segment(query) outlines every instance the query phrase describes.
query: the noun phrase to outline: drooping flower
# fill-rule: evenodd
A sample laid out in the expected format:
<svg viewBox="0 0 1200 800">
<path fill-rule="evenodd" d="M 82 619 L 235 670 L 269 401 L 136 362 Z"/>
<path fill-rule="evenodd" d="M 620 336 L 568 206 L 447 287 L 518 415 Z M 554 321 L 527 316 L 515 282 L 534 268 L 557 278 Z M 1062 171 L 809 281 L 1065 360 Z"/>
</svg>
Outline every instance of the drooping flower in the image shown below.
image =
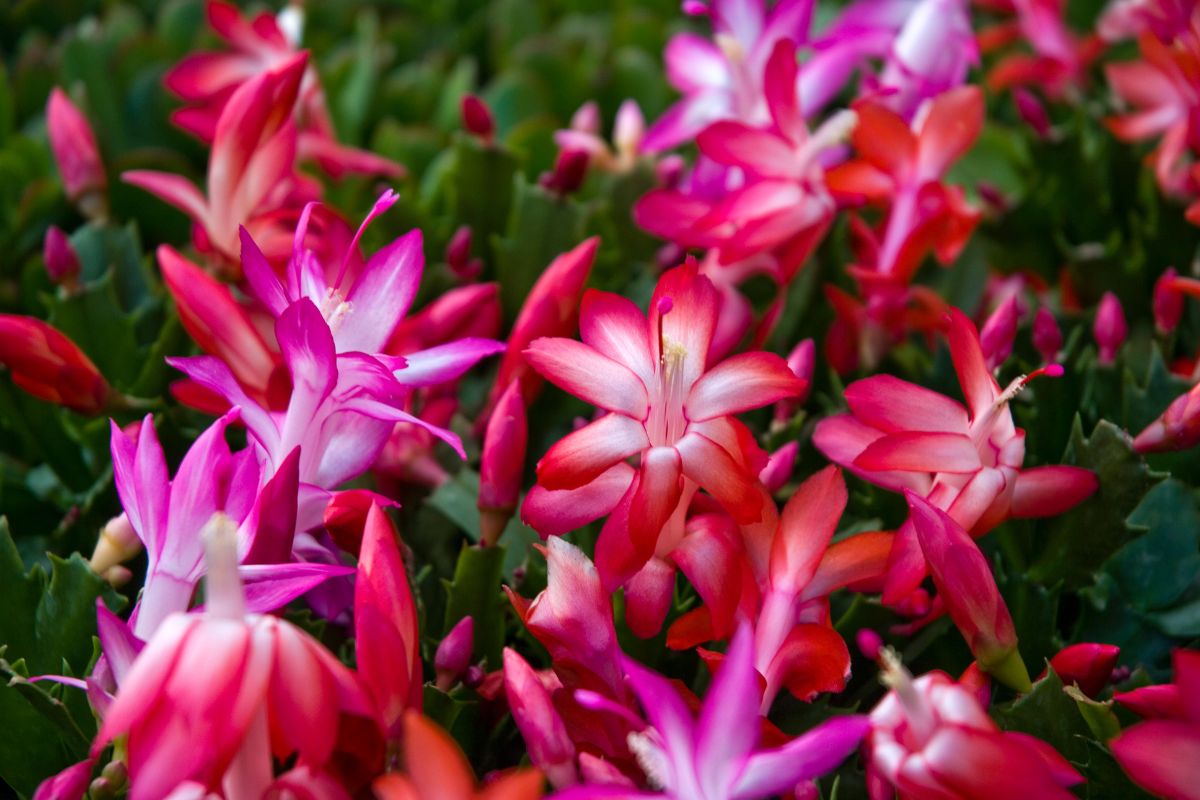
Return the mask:
<svg viewBox="0 0 1200 800">
<path fill-rule="evenodd" d="M 868 756 L 868 783 L 873 798 L 891 798 L 895 794 L 913 800 L 972 800 L 976 798 L 1024 797 L 1042 800 L 1068 800 L 1075 795 L 1067 788 L 1084 780 L 1072 766 L 1047 743 L 1023 733 L 1000 730 L 967 686 L 956 683 L 943 672 L 932 672 L 913 679 L 889 649 L 880 650 L 884 682 L 893 689 L 871 712 L 866 748 Z"/>
<path fill-rule="evenodd" d="M 595 516 L 607 514 L 628 489 L 632 492 L 628 539 L 634 571 L 659 549 L 673 547 L 682 529 L 660 542 L 660 535 L 683 501 L 699 487 L 711 494 L 741 523 L 762 520 L 762 498 L 756 477 L 763 464 L 747 432 L 731 415 L 797 394 L 805 387 L 778 355 L 756 351 L 733 356 L 709 368 L 707 356 L 716 322 L 718 298 L 714 288 L 693 263 L 665 272 L 654 291 L 649 315 L 645 317 L 629 299 L 592 290 L 584 296 L 580 325 L 582 342 L 557 338 L 536 340 L 525 353 L 530 363 L 550 380 L 610 413 L 554 444 L 538 464 L 538 487 L 545 492 L 572 492 L 578 503 L 586 493 L 592 507 L 613 503 Z M 580 507 L 555 511 L 556 504 L 526 501 L 523 518 L 541 532 L 561 530 L 554 516 L 579 513 Z M 641 455 L 638 471 L 615 472 L 626 458 Z"/>
<path fill-rule="evenodd" d="M 190 105 L 172 112 L 172 122 L 208 143 L 214 140 L 221 113 L 237 89 L 263 72 L 281 67 L 296 56 L 303 25 L 303 10 L 298 6 L 290 6 L 278 15 L 260 13 L 252 19 L 244 19 L 235 5 L 218 0 L 208 0 L 205 10 L 208 24 L 230 51 L 204 51 L 190 54 L 168 72 L 163 81 L 168 89 Z M 405 175 L 402 166 L 372 153 L 338 143 L 325 97 L 315 68 L 309 65 L 305 70 L 296 108 L 296 119 L 299 130 L 297 143 L 298 155 L 305 160 L 313 160 L 335 180 L 348 171 L 395 178 Z"/>
<path fill-rule="evenodd" d="M 338 768 L 347 779 L 353 776 L 344 766 L 363 763 L 369 775 L 381 766 L 383 750 L 371 703 L 356 676 L 310 636 L 279 618 L 246 613 L 246 602 L 238 572 L 236 536 L 230 524 L 218 522 L 206 528 L 206 610 L 202 613 L 170 615 L 161 625 L 127 674 L 91 748 L 94 758 L 115 738 L 123 737 L 132 800 L 164 797 L 189 780 L 227 796 L 261 797 L 272 782 L 272 754 L 285 759 L 296 753 L 300 764 L 319 770 Z M 351 750 L 344 750 L 340 734 L 349 724 L 359 735 Z"/>
<path fill-rule="evenodd" d="M 1151 686 L 1115 695 L 1116 701 L 1148 719 L 1126 729 L 1110 743 L 1111 750 L 1118 763 L 1138 785 L 1158 796 L 1172 800 L 1195 800 L 1200 797 L 1200 652 L 1177 649 L 1174 654 L 1174 683 L 1162 686 Z"/>
<path fill-rule="evenodd" d="M 759 684 L 753 665 L 752 633 L 744 627 L 737 631 L 696 716 L 691 712 L 671 682 L 626 656 L 622 660 L 629 685 L 640 701 L 649 726 L 630 735 L 630 743 L 653 791 L 635 792 L 624 786 L 579 786 L 558 794 L 562 800 L 596 800 L 637 797 L 689 800 L 696 798 L 747 800 L 776 796 L 831 771 L 853 751 L 869 728 L 867 717 L 852 715 L 835 717 L 781 746 L 760 749 Z"/>
<path fill-rule="evenodd" d="M 1071 465 L 1024 468 L 1024 432 L 1014 426 L 1009 404 L 1036 373 L 1018 378 L 1003 391 L 986 366 L 975 327 L 962 312 L 952 309 L 948 336 L 951 354 L 967 407 L 935 392 L 888 375 L 878 375 L 852 383 L 844 392 L 851 413 L 822 419 L 814 434 L 814 444 L 829 458 L 865 480 L 896 491 L 908 489 L 943 510 L 972 535 L 979 537 L 1008 517 L 1040 517 L 1061 513 L 1091 495 L 1099 485 L 1094 473 Z M 912 525 L 904 525 L 896 537 L 884 599 L 889 605 L 900 601 L 919 585 L 925 574 L 924 559 Z M 1056 374 L 1061 368 L 1050 366 L 1044 374 Z"/>
</svg>

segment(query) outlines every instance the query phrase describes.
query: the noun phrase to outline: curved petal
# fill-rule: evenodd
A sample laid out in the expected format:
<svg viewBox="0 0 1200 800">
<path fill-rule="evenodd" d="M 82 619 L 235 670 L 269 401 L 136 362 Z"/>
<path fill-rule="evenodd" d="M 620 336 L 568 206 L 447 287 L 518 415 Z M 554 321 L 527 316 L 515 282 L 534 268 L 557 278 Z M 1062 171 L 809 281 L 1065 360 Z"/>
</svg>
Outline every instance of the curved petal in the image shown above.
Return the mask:
<svg viewBox="0 0 1200 800">
<path fill-rule="evenodd" d="M 424 262 L 421 231 L 417 229 L 397 239 L 370 257 L 345 299 L 351 304 L 351 311 L 343 318 L 336 336 L 341 351 L 358 351 L 373 353 L 381 350 L 411 305 L 423 272 Z"/>
<path fill-rule="evenodd" d="M 1012 516 L 1020 518 L 1055 516 L 1065 512 L 1092 495 L 1099 486 L 1097 475 L 1089 470 L 1064 465 L 1031 468 L 1022 470 L 1018 474 L 1012 500 Z"/>
<path fill-rule="evenodd" d="M 770 581 L 773 588 L 798 594 L 812 579 L 831 540 L 848 499 L 845 482 L 839 469 L 831 465 L 807 479 L 796 491 L 785 506 L 772 547 L 770 562 Z"/>
<path fill-rule="evenodd" d="M 623 415 L 614 413 L 607 415 L 579 430 L 573 432 L 552 446 L 537 466 L 538 483 L 549 490 L 576 489 L 590 482 L 614 464 L 649 447 L 650 443 L 642 424 Z"/>
<path fill-rule="evenodd" d="M 876 375 L 853 383 L 845 389 L 845 399 L 852 413 L 862 422 L 885 433 L 905 431 L 966 433 L 968 426 L 967 412 L 960 404 L 939 393 L 890 375 Z"/>
<path fill-rule="evenodd" d="M 550 490 L 539 484 L 535 484 L 526 495 L 521 508 L 521 520 L 544 537 L 562 535 L 581 527 L 612 512 L 626 492 L 634 478 L 635 471 L 628 463 L 618 462 L 584 485 L 571 490 Z"/>
<path fill-rule="evenodd" d="M 833 718 L 781 747 L 756 753 L 749 758 L 733 790 L 733 796 L 739 798 L 763 797 L 781 793 L 803 781 L 818 777 L 830 771 L 856 750 L 860 742 L 870 729 L 869 717 L 860 715 Z"/>
<path fill-rule="evenodd" d="M 904 471 L 960 473 L 973 473 L 982 467 L 979 454 L 972 440 L 963 433 L 900 432 L 886 435 L 872 442 L 853 462 L 853 466 L 870 471 Z"/>
<path fill-rule="evenodd" d="M 762 515 L 761 500 L 756 483 L 752 476 L 747 476 L 730 455 L 721 447 L 703 435 L 693 432 L 684 436 L 676 446 L 681 456 L 683 473 L 719 501 L 737 522 L 744 524 L 760 521 Z"/>
<path fill-rule="evenodd" d="M 534 341 L 524 352 L 527 361 L 546 378 L 568 392 L 598 407 L 640 420 L 644 420 L 650 407 L 646 387 L 640 378 L 627 367 L 603 355 L 585 344 L 573 340 L 557 338 L 542 338 Z"/>
<path fill-rule="evenodd" d="M 761 407 L 803 392 L 807 383 L 795 375 L 784 360 L 776 354 L 758 351 L 739 354 L 726 359 L 702 375 L 692 387 L 684 406 L 685 415 L 692 421 L 702 421 Z"/>
<path fill-rule="evenodd" d="M 674 513 L 682 495 L 681 458 L 675 447 L 660 446 L 651 448 L 643 453 L 638 484 L 633 496 L 629 520 L 629 538 L 639 555 L 647 558 L 654 553 L 661 530 Z"/>
<path fill-rule="evenodd" d="M 648 385 L 653 379 L 654 367 L 651 356 L 646 317 L 631 300 L 612 293 L 589 290 L 583 296 L 580 314 L 580 336 L 583 342 L 609 358 L 628 367 Z"/>
</svg>

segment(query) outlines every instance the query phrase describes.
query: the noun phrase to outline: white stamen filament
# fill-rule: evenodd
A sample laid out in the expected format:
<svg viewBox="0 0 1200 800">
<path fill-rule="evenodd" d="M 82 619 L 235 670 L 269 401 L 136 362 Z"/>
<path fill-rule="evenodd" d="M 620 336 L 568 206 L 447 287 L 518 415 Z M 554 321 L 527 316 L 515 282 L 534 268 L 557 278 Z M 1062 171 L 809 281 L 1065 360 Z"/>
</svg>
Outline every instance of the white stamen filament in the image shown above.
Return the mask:
<svg viewBox="0 0 1200 800">
<path fill-rule="evenodd" d="M 879 652 L 879 660 L 881 668 L 880 681 L 895 692 L 905 713 L 910 729 L 917 741 L 923 745 L 933 733 L 936 726 L 936 722 L 933 712 L 928 703 L 914 687 L 912 676 L 903 665 L 897 653 L 890 647 L 884 647 Z"/>
<path fill-rule="evenodd" d="M 328 324 L 331 332 L 336 334 L 341 323 L 353 310 L 353 304 L 345 300 L 342 294 L 337 289 L 330 287 L 320 309 L 322 315 Z"/>
<path fill-rule="evenodd" d="M 648 429 L 653 445 L 668 445 L 676 442 L 683 436 L 685 423 L 683 408 L 686 397 L 685 370 L 687 351 L 683 345 L 663 335 L 661 339 L 661 353 L 658 367 L 659 389 L 657 402 L 653 404 Z"/>
</svg>

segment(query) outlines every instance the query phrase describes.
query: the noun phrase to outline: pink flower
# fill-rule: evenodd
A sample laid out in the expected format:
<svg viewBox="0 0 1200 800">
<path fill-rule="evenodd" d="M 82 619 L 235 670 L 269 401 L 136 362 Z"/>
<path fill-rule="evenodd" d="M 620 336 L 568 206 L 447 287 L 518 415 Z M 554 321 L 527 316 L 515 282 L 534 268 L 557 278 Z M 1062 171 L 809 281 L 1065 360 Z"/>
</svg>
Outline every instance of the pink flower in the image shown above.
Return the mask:
<svg viewBox="0 0 1200 800">
<path fill-rule="evenodd" d="M 1019 43 L 1026 45 L 1033 53 L 1015 52 L 1004 55 L 987 74 L 988 87 L 998 92 L 1015 86 L 1035 87 L 1051 99 L 1059 100 L 1079 91 L 1085 85 L 1090 64 L 1103 52 L 1103 43 L 1094 35 L 1079 37 L 1066 27 L 1064 5 L 1056 0 L 1001 0 L 991 5 L 996 11 L 1009 11 L 1014 16 L 979 33 L 980 49 L 987 54 L 1010 44 Z"/>
<path fill-rule="evenodd" d="M 641 144 L 643 150 L 651 153 L 669 149 L 692 139 L 711 123 L 721 120 L 739 120 L 749 125 L 764 126 L 770 121 L 763 92 L 764 73 L 770 71 L 767 62 L 777 43 L 784 38 L 799 42 L 806 39 L 814 5 L 808 0 L 782 0 L 768 13 L 764 0 L 715 0 L 702 10 L 712 19 L 714 42 L 689 33 L 678 34 L 669 41 L 664 56 L 668 81 L 685 96 L 651 126 Z"/>
<path fill-rule="evenodd" d="M 645 120 L 636 101 L 626 100 L 619 107 L 614 125 L 613 136 L 614 149 L 598 135 L 599 113 L 594 103 L 590 102 L 581 107 L 572 120 L 570 128 L 556 131 L 554 137 L 556 145 L 562 150 L 573 150 L 587 153 L 591 165 L 596 169 L 620 173 L 632 170 L 637 164 L 642 143 L 645 136 Z"/>
<path fill-rule="evenodd" d="M 1200 671 L 1200 653 L 1177 649 L 1174 654 L 1175 679 L 1173 684 L 1159 687 L 1147 687 L 1115 696 L 1119 703 L 1150 719 L 1125 729 L 1110 745 L 1113 755 L 1121 766 L 1138 785 L 1158 796 L 1172 800 L 1196 800 L 1200 795 Z"/>
<path fill-rule="evenodd" d="M 97 415 L 118 398 L 91 360 L 71 339 L 52 326 L 34 317 L 0 314 L 0 363 L 7 367 L 15 384 L 39 399 L 58 404 L 82 414 Z"/>
<path fill-rule="evenodd" d="M 300 763 L 321 770 L 345 762 L 355 757 L 378 758 L 383 751 L 378 745 L 353 753 L 339 752 L 339 722 L 358 718 L 363 732 L 374 729 L 374 713 L 366 694 L 353 673 L 307 634 L 276 617 L 247 614 L 237 563 L 235 535 L 230 525 L 218 523 L 206 528 L 207 608 L 203 614 L 175 614 L 167 618 L 133 664 L 103 722 L 91 749 L 95 758 L 113 738 L 123 737 L 133 800 L 164 797 L 189 780 L 230 796 L 260 797 L 272 781 L 272 754 L 285 759 L 296 753 Z"/>
<path fill-rule="evenodd" d="M 1200 443 L 1200 384 L 1176 398 L 1160 416 L 1135 437 L 1133 444 L 1135 449 L 1141 453 L 1163 452 L 1188 449 Z"/>
<path fill-rule="evenodd" d="M 291 5 L 276 17 L 263 12 L 248 20 L 242 17 L 235 5 L 217 0 L 210 0 L 206 5 L 207 22 L 219 38 L 230 48 L 231 52 L 202 52 L 190 54 L 168 72 L 164 80 L 168 89 L 190 105 L 172 113 L 172 122 L 207 142 L 213 142 L 220 115 L 237 89 L 263 72 L 280 68 L 296 55 L 304 19 L 302 7 Z M 405 174 L 402 166 L 366 151 L 341 145 L 336 140 L 333 124 L 316 70 L 310 64 L 305 71 L 296 109 L 298 155 L 305 160 L 313 160 L 334 179 L 340 178 L 346 171 L 397 178 Z"/>
<path fill-rule="evenodd" d="M 242 83 L 224 106 L 216 126 L 208 168 L 205 194 L 184 178 L 173 174 L 141 170 L 126 172 L 121 178 L 154 194 L 188 214 L 203 233 L 201 249 L 214 249 L 227 261 L 237 263 L 239 226 L 270 225 L 269 213 L 287 207 L 295 207 L 297 196 L 311 199 L 312 187 L 303 185 L 295 172 L 296 130 L 292 114 L 307 63 L 307 54 L 300 54 Z"/>
<path fill-rule="evenodd" d="M 68 198 L 79 205 L 86 217 L 102 216 L 107 212 L 104 193 L 107 188 L 107 179 L 94 133 L 87 119 L 60 88 L 55 87 L 51 92 L 47 110 L 47 127 L 52 151 L 65 187 Z"/>
<path fill-rule="evenodd" d="M 777 355 L 761 352 L 742 353 L 709 368 L 707 354 L 716 324 L 718 293 L 693 263 L 665 273 L 655 289 L 648 318 L 628 299 L 592 290 L 584 296 L 580 327 L 583 342 L 557 338 L 536 340 L 525 353 L 530 363 L 551 381 L 609 413 L 554 445 L 538 464 L 538 489 L 547 492 L 573 492 L 572 496 L 595 507 L 632 491 L 628 542 L 642 564 L 658 550 L 660 534 L 680 505 L 700 487 L 710 493 L 740 522 L 756 522 L 762 518 L 762 499 L 757 480 L 757 449 L 731 415 L 800 393 L 805 386 Z M 524 519 L 542 532 L 562 530 L 553 504 L 526 501 Z M 625 459 L 640 455 L 640 468 L 616 475 Z M 583 509 L 578 505 L 564 512 L 572 516 Z"/>
<path fill-rule="evenodd" d="M 870 714 L 871 729 L 865 746 L 868 754 L 868 784 L 873 798 L 890 798 L 894 791 L 911 800 L 963 800 L 986 797 L 1022 797 L 1040 800 L 1068 800 L 1075 795 L 1066 788 L 1084 780 L 1049 744 L 1023 733 L 1001 731 L 967 686 L 957 684 L 942 672 L 935 672 L 913 679 L 890 650 L 881 651 L 885 682 L 893 689 Z"/>
<path fill-rule="evenodd" d="M 697 715 L 693 715 L 671 682 L 626 656 L 622 661 L 628 682 L 640 702 L 649 723 L 643 730 L 629 734 L 630 744 L 650 784 L 658 791 L 634 793 L 624 786 L 579 786 L 558 794 L 560 800 L 601 800 L 636 797 L 688 800 L 695 798 L 765 798 L 780 794 L 831 771 L 853 751 L 870 726 L 865 716 L 837 716 L 779 747 L 759 749 L 761 724 L 758 712 L 759 684 L 753 665 L 752 634 L 744 627 L 735 636 L 714 677 Z"/>
<path fill-rule="evenodd" d="M 967 407 L 930 390 L 884 374 L 851 383 L 845 394 L 851 413 L 821 420 L 814 434 L 814 444 L 830 459 L 868 481 L 896 491 L 908 489 L 949 513 L 960 526 L 979 537 L 1008 517 L 1041 517 L 1061 513 L 1091 495 L 1099 485 L 1094 473 L 1071 466 L 1024 467 L 1024 432 L 1014 426 L 1008 405 L 1035 374 L 1018 378 L 1003 391 L 987 369 L 975 327 L 961 311 L 951 310 L 949 335 L 950 350 Z M 907 524 L 897 534 L 884 600 L 889 605 L 900 601 L 919 585 L 925 574 L 924 561 L 914 530 Z M 1062 368 L 1051 365 L 1044 374 L 1055 374 Z"/>
</svg>

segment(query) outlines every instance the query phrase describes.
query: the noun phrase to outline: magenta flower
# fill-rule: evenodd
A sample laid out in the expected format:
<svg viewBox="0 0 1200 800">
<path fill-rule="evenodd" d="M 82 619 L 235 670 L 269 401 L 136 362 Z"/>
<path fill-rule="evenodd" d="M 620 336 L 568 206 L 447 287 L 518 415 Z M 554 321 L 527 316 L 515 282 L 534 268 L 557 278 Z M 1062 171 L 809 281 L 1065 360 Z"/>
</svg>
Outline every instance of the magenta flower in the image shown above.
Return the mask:
<svg viewBox="0 0 1200 800">
<path fill-rule="evenodd" d="M 781 746 L 768 749 L 758 749 L 761 727 L 758 709 L 760 689 L 752 658 L 752 634 L 744 627 L 735 636 L 695 717 L 671 682 L 626 656 L 622 661 L 628 682 L 645 711 L 649 727 L 630 735 L 630 743 L 653 791 L 637 792 L 621 786 L 579 786 L 556 795 L 562 800 L 598 800 L 639 797 L 690 800 L 697 798 L 744 800 L 777 796 L 830 771 L 854 751 L 870 726 L 866 717 L 854 715 L 835 717 Z"/>
<path fill-rule="evenodd" d="M 107 179 L 94 133 L 90 124 L 83 114 L 57 86 L 51 92 L 46 114 L 47 127 L 52 151 L 68 197 L 88 217 L 104 216 L 107 204 L 104 194 L 107 188 Z"/>
<path fill-rule="evenodd" d="M 353 757 L 357 752 L 343 752 L 339 744 L 339 722 L 356 719 L 364 755 L 381 749 L 366 743 L 372 733 L 379 737 L 370 700 L 355 675 L 308 635 L 277 617 L 249 614 L 237 568 L 237 545 L 231 525 L 219 522 L 206 528 L 207 608 L 203 614 L 172 614 L 161 625 L 125 677 L 92 746 L 91 757 L 97 757 L 108 743 L 122 736 L 133 800 L 167 797 L 176 787 L 191 781 L 228 796 L 261 797 L 272 781 L 272 753 L 285 759 L 296 753 L 301 764 L 320 771 Z"/>
<path fill-rule="evenodd" d="M 668 81 L 685 96 L 651 126 L 641 144 L 643 151 L 654 152 L 669 149 L 692 139 L 709 125 L 720 120 L 739 120 L 752 126 L 766 126 L 770 121 L 763 90 L 767 62 L 777 43 L 784 38 L 799 42 L 806 40 L 813 9 L 812 0 L 781 0 L 768 13 L 765 0 L 715 0 L 702 10 L 712 19 L 714 42 L 692 34 L 678 34 L 669 41 L 664 55 Z"/>
<path fill-rule="evenodd" d="M 1099 485 L 1094 473 L 1071 466 L 1024 467 L 1024 432 L 1014 426 L 1009 404 L 1033 376 L 1021 376 L 1002 391 L 987 368 L 975 327 L 961 311 L 952 310 L 948 337 L 951 353 L 967 407 L 930 390 L 884 374 L 851 383 L 845 394 L 851 413 L 822 419 L 814 434 L 814 443 L 827 457 L 869 482 L 897 491 L 908 489 L 949 513 L 956 522 L 977 537 L 1008 517 L 1046 517 L 1065 511 L 1092 494 Z M 916 588 L 925 575 L 924 561 L 913 527 L 906 525 L 897 534 L 884 600 L 890 604 L 898 602 Z"/>
<path fill-rule="evenodd" d="M 757 480 L 757 450 L 731 415 L 798 394 L 805 387 L 778 355 L 762 352 L 743 353 L 709 368 L 707 356 L 715 328 L 718 305 L 717 292 L 693 263 L 664 273 L 656 288 L 647 317 L 629 300 L 612 294 L 590 290 L 584 298 L 580 324 L 582 343 L 565 339 L 539 339 L 525 352 L 529 362 L 552 382 L 610 413 L 554 444 L 538 464 L 538 492 L 566 492 L 592 509 L 613 503 L 591 518 L 608 513 L 625 491 L 631 491 L 629 538 L 635 561 L 646 562 L 659 546 L 661 531 L 699 486 L 718 500 L 739 522 L 752 523 L 762 519 L 762 499 Z M 584 509 L 540 501 L 532 492 L 523 512 L 525 520 L 543 533 L 564 532 L 561 514 L 573 516 Z M 642 458 L 636 473 L 619 469 L 625 459 L 637 455 Z"/>
</svg>

